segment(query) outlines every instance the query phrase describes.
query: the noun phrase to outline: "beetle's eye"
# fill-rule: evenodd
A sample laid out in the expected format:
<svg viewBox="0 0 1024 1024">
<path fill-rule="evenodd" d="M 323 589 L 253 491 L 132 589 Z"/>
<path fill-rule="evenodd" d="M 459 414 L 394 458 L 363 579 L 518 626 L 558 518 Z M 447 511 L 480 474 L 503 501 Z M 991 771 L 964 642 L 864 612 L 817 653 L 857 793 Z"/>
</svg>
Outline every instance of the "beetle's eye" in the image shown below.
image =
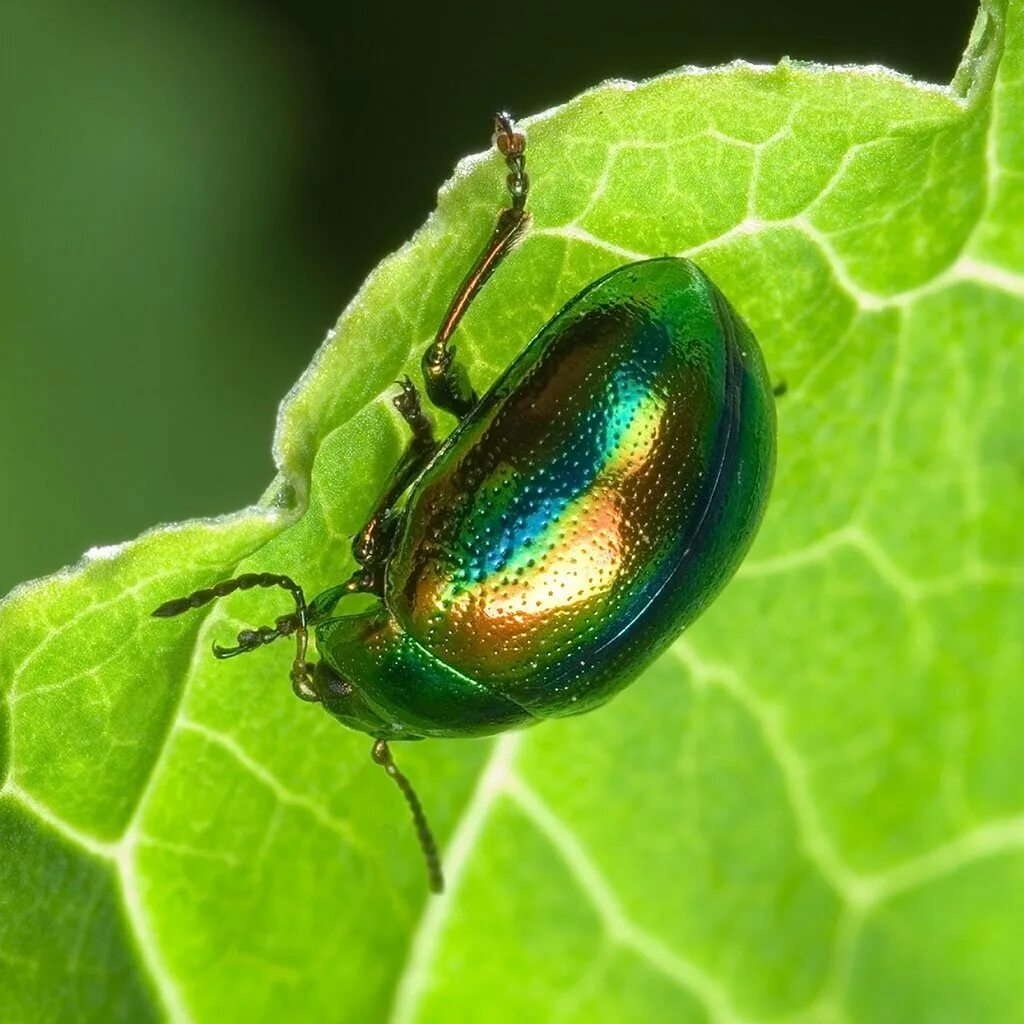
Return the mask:
<svg viewBox="0 0 1024 1024">
<path fill-rule="evenodd" d="M 318 691 L 326 696 L 337 698 L 346 698 L 353 694 L 354 688 L 351 682 L 341 676 L 322 661 L 316 665 L 314 670 Z"/>
</svg>

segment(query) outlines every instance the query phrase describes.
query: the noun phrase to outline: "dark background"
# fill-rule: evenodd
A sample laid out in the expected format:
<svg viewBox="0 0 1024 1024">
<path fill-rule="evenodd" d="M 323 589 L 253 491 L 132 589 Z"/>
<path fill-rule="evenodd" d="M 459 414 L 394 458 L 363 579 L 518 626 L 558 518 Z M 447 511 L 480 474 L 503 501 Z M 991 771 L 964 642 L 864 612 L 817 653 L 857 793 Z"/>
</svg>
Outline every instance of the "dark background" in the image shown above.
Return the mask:
<svg viewBox="0 0 1024 1024">
<path fill-rule="evenodd" d="M 234 510 L 256 499 L 273 476 L 270 445 L 276 406 L 374 263 L 409 237 L 432 207 L 435 192 L 461 155 L 486 147 L 492 110 L 535 113 L 609 77 L 642 78 L 685 64 L 715 64 L 739 57 L 770 63 L 784 55 L 830 62 L 883 63 L 928 81 L 947 82 L 954 72 L 975 14 L 972 0 L 862 0 L 854 4 L 744 0 L 694 4 L 613 3 L 603 0 L 414 6 L 308 2 L 42 3 L 0 1 L 0 423 L 0 590 L 73 561 L 89 546 L 124 540 L 155 523 Z"/>
</svg>

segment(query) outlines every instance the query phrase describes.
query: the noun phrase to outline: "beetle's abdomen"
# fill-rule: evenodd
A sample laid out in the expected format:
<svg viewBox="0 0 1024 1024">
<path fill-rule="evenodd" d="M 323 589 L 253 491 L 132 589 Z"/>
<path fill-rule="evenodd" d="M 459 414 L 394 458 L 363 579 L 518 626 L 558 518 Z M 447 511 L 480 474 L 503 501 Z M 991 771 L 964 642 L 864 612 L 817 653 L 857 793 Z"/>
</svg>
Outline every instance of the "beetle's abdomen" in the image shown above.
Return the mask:
<svg viewBox="0 0 1024 1024">
<path fill-rule="evenodd" d="M 741 485 L 735 458 L 744 384 L 751 374 L 735 332 L 741 325 L 715 288 L 692 263 L 665 258 L 631 265 L 610 274 L 573 300 L 546 326 L 449 439 L 410 495 L 404 529 L 389 567 L 387 604 L 411 635 L 450 666 L 533 709 L 576 710 L 605 698 L 603 677 L 623 685 L 707 603 L 733 569 L 758 523 L 771 471 L 771 452 L 746 469 L 755 500 L 746 502 L 752 524 L 737 540 L 742 550 L 709 566 L 695 560 L 696 579 L 684 570 L 723 486 Z M 766 384 L 757 347 L 747 333 L 761 386 Z"/>
</svg>

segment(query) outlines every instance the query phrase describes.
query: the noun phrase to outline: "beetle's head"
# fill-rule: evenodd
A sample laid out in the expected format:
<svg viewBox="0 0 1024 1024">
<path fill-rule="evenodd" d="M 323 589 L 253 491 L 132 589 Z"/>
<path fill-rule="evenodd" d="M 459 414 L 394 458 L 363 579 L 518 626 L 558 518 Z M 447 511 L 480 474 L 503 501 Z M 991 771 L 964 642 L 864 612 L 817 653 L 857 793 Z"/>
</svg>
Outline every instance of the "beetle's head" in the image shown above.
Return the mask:
<svg viewBox="0 0 1024 1024">
<path fill-rule="evenodd" d="M 392 722 L 385 719 L 368 704 L 355 684 L 343 676 L 322 660 L 314 668 L 315 686 L 324 709 L 349 728 L 366 733 L 378 739 L 389 740 L 415 739 L 421 738 L 408 733 Z"/>
</svg>

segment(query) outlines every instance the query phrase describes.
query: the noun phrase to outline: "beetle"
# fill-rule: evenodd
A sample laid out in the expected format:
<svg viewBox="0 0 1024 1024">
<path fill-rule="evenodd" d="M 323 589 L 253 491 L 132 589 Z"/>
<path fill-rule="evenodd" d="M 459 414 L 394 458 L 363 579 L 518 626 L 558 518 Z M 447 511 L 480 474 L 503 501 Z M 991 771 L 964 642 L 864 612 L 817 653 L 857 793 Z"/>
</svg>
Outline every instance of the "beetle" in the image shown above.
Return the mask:
<svg viewBox="0 0 1024 1024">
<path fill-rule="evenodd" d="M 297 642 L 290 680 L 299 698 L 319 704 L 346 726 L 373 736 L 372 757 L 400 787 L 409 803 L 435 892 L 444 886 L 438 851 L 417 796 L 392 759 L 390 741 L 487 735 L 597 708 L 637 677 L 713 600 L 734 572 L 752 542 L 768 500 L 775 463 L 775 405 L 762 354 L 752 333 L 712 281 L 689 259 L 663 257 L 622 265 L 581 291 L 546 324 L 483 396 L 477 396 L 450 340 L 468 306 L 528 225 L 525 137 L 505 113 L 496 116 L 494 143 L 507 162 L 510 203 L 500 210 L 492 235 L 462 283 L 421 363 L 429 401 L 458 418 L 454 431 L 438 442 L 417 388 L 407 376 L 393 401 L 413 436 L 351 548 L 357 567 L 352 576 L 309 601 L 293 578 L 272 573 L 244 574 L 164 603 L 152 615 L 172 617 L 239 590 L 276 586 L 290 591 L 296 609 L 271 625 L 241 631 L 234 647 L 213 646 L 217 658 L 232 658 L 289 635 Z M 338 602 L 355 593 L 377 598 L 369 610 L 336 615 Z M 312 630 L 320 660 L 308 658 Z"/>
</svg>

